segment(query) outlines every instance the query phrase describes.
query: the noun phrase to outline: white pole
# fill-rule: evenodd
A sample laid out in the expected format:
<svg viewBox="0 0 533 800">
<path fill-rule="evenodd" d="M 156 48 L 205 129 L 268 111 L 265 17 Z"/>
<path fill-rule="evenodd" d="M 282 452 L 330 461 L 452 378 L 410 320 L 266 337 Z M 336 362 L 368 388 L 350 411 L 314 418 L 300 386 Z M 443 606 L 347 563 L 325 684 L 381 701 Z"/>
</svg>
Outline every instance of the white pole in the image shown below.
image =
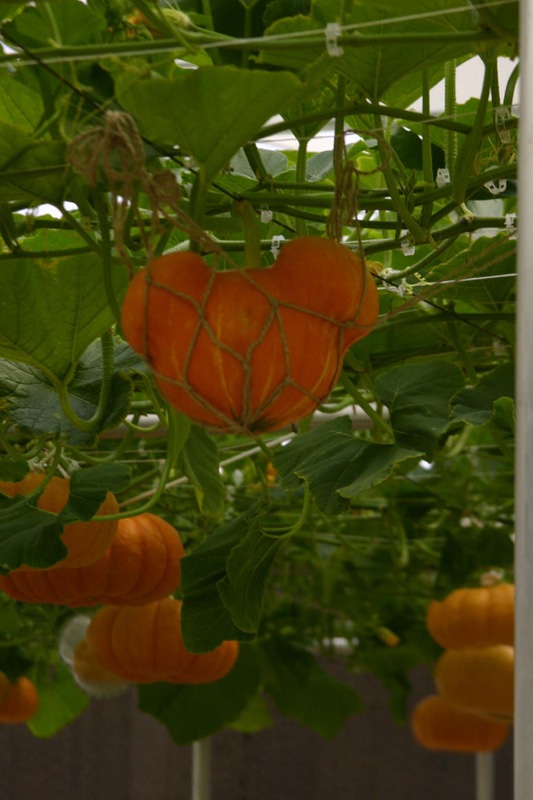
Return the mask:
<svg viewBox="0 0 533 800">
<path fill-rule="evenodd" d="M 211 757 L 212 743 L 210 737 L 193 742 L 192 748 L 192 800 L 211 800 Z"/>
<path fill-rule="evenodd" d="M 475 759 L 476 787 L 476 800 L 494 800 L 494 756 L 492 752 L 480 753 L 476 754 Z"/>
<path fill-rule="evenodd" d="M 516 625 L 514 793 L 515 800 L 533 800 L 533 507 L 533 208 L 533 0 L 520 0 L 520 48 L 521 60 L 519 145 L 518 256 L 516 396 L 516 477 L 515 481 L 516 519 Z"/>
</svg>

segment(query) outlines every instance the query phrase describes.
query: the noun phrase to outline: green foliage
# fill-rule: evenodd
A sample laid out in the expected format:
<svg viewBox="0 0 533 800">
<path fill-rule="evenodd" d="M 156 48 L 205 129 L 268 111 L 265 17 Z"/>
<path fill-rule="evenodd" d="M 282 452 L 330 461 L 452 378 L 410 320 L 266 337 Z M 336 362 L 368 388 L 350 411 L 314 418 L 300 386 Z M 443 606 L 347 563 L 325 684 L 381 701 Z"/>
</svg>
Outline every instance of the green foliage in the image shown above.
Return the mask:
<svg viewBox="0 0 533 800">
<path fill-rule="evenodd" d="M 499 568 L 512 581 L 514 518 L 514 383 L 517 119 L 513 106 L 517 70 L 503 87 L 493 69 L 495 57 L 517 57 L 518 4 L 456 11 L 456 0 L 406 0 L 399 11 L 395 1 L 285 0 L 182 2 L 191 25 L 182 27 L 165 4 L 139 3 L 150 15 L 137 23 L 126 0 L 56 0 L 53 4 L 1 1 L 1 35 L 14 52 L 0 53 L 0 479 L 20 480 L 30 467 L 70 475 L 73 492 L 67 508 L 57 517 L 36 508 L 36 498 L 0 499 L 0 566 L 4 572 L 23 563 L 46 569 L 66 554 L 59 536 L 64 523 L 92 518 L 108 489 L 118 494 L 122 514 L 151 510 L 178 527 L 187 553 L 182 562 L 183 636 L 191 652 L 206 652 L 228 638 L 243 644 L 238 665 L 222 682 L 206 686 L 148 685 L 139 689 L 139 706 L 166 725 L 173 740 L 184 745 L 227 726 L 252 733 L 272 723 L 269 706 L 326 736 L 334 736 L 362 703 L 349 684 L 332 678 L 321 656 L 340 658 L 349 672 L 370 672 L 388 688 L 393 716 L 404 721 L 410 695 L 409 672 L 438 655 L 423 626 L 428 601 L 462 585 L 476 585 L 483 571 Z M 379 290 L 380 318 L 374 332 L 351 347 L 331 395 L 314 417 L 258 439 L 204 429 L 171 411 L 158 392 L 148 363 L 124 342 L 118 317 L 129 277 L 153 254 L 192 248 L 204 252 L 211 267 L 245 267 L 252 242 L 261 252 L 261 267 L 273 264 L 273 236 L 329 235 L 337 225 L 346 244 L 363 252 Z M 42 694 L 41 711 L 29 727 L 36 736 L 49 736 L 76 717 L 88 703 L 57 659 L 57 635 L 67 612 L 33 604 L 29 609 L 0 596 L 0 667 L 10 676 L 34 674 Z M 486 65 L 483 78 L 464 104 L 452 99 L 457 66 L 479 54 Z M 449 89 L 446 109 L 426 100 L 424 115 L 409 107 L 446 75 Z M 325 25 L 340 23 L 339 53 L 328 51 Z M 235 208 L 244 198 L 259 224 L 243 223 Z M 342 637 L 350 654 L 340 657 L 330 643 Z M 71 158 L 74 139 L 86 163 Z M 441 168 L 449 168 L 451 181 L 436 180 Z M 315 153 L 313 137 L 330 141 Z"/>
</svg>

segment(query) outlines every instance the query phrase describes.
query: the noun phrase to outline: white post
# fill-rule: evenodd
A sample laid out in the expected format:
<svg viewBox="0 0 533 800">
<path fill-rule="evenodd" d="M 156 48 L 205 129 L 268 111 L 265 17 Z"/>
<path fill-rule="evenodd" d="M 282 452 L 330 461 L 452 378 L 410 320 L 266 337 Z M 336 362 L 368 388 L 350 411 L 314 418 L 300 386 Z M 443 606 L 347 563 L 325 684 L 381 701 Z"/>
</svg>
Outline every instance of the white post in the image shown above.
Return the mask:
<svg viewBox="0 0 533 800">
<path fill-rule="evenodd" d="M 193 742 L 192 748 L 192 800 L 211 800 L 211 757 L 212 743 L 210 737 Z"/>
<path fill-rule="evenodd" d="M 520 0 L 520 44 L 521 62 L 519 144 L 518 257 L 516 397 L 516 458 L 515 462 L 516 516 L 516 627 L 514 795 L 517 800 L 533 800 L 533 508 L 533 209 L 533 0 Z"/>
<path fill-rule="evenodd" d="M 490 752 L 486 753 L 479 753 L 475 755 L 476 790 L 475 800 L 494 800 L 494 754 Z"/>
</svg>

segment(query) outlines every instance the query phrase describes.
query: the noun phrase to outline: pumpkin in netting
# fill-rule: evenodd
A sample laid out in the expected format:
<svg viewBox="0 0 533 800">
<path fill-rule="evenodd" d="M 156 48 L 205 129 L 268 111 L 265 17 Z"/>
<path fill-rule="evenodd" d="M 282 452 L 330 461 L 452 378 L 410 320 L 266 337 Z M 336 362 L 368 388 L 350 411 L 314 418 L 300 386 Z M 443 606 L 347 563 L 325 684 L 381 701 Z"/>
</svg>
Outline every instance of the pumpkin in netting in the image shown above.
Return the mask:
<svg viewBox="0 0 533 800">
<path fill-rule="evenodd" d="M 514 642 L 514 586 L 506 582 L 488 587 L 457 589 L 441 601 L 432 601 L 428 607 L 426 622 L 429 633 L 443 648 L 458 649 L 468 647 L 482 647 L 503 644 L 512 646 Z"/>
<path fill-rule="evenodd" d="M 44 570 L 12 570 L 7 576 L 0 576 L 0 589 L 14 599 L 24 602 L 31 602 L 79 607 L 106 604 L 144 604 L 166 597 L 178 588 L 180 581 L 180 563 L 184 551 L 178 531 L 161 517 L 147 512 L 133 517 L 120 519 L 115 537 L 108 551 L 94 563 L 78 568 L 52 568 Z"/>
<path fill-rule="evenodd" d="M 452 705 L 439 695 L 433 695 L 425 698 L 417 704 L 411 715 L 410 726 L 415 739 L 422 746 L 431 750 L 470 753 L 491 752 L 502 746 L 508 737 L 510 729 L 509 723 L 470 713 Z"/>
<path fill-rule="evenodd" d="M 218 271 L 211 269 L 198 254 L 190 252 L 171 253 L 154 259 L 149 268 L 139 271 L 130 284 L 123 303 L 121 319 L 124 335 L 134 350 L 146 357 L 161 391 L 171 405 L 198 422 L 222 431 L 251 434 L 279 429 L 310 414 L 328 396 L 338 379 L 346 349 L 373 329 L 378 317 L 378 299 L 376 285 L 362 261 L 343 244 L 315 237 L 304 237 L 285 243 L 274 266 L 267 268 Z"/>
<path fill-rule="evenodd" d="M 30 719 L 37 713 L 39 702 L 38 693 L 34 683 L 25 676 L 21 676 L 11 683 L 8 681 L 7 691 L 5 685 L 5 680 L 2 693 L 0 696 L 0 723 L 23 723 Z"/>
<path fill-rule="evenodd" d="M 115 536 L 118 524 L 116 520 L 106 521 L 91 520 L 86 522 L 76 522 L 65 525 L 61 534 L 61 540 L 68 550 L 68 554 L 54 566 L 59 568 L 68 567 L 70 568 L 84 566 L 97 560 L 108 550 Z M 69 480 L 54 476 L 50 480 L 38 500 L 37 505 L 39 509 L 59 514 L 68 502 L 70 487 Z M 45 478 L 44 474 L 31 472 L 18 482 L 0 482 L 0 493 L 12 498 L 27 495 L 39 486 Z M 116 514 L 119 510 L 117 500 L 112 493 L 108 492 L 95 516 Z M 33 570 L 34 568 L 23 565 L 22 569 Z"/>
<path fill-rule="evenodd" d="M 439 694 L 452 705 L 472 713 L 490 716 L 504 721 L 513 719 L 514 709 L 514 648 L 506 645 L 498 645 L 484 648 L 468 648 L 456 650 L 446 650 L 437 661 L 434 671 L 434 681 Z"/>
<path fill-rule="evenodd" d="M 106 606 L 95 613 L 86 634 L 89 651 L 103 667 L 125 680 L 136 683 L 149 683 L 159 681 L 178 683 L 208 683 L 223 677 L 232 669 L 238 654 L 238 642 L 224 642 L 212 652 L 201 654 L 191 654 L 185 648 L 181 632 L 181 602 L 171 597 L 150 604 L 139 606 Z"/>
</svg>

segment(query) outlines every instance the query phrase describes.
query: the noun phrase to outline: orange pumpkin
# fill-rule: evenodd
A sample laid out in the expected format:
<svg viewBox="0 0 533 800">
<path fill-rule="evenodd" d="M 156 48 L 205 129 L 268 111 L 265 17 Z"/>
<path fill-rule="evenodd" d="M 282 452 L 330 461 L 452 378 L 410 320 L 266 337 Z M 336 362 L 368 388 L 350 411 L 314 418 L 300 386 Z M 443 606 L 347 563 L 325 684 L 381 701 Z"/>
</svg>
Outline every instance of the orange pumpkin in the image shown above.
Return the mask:
<svg viewBox="0 0 533 800">
<path fill-rule="evenodd" d="M 130 284 L 122 309 L 122 327 L 128 343 L 148 360 L 161 392 L 172 405 L 198 422 L 222 431 L 252 434 L 281 428 L 310 414 L 327 397 L 339 377 L 345 352 L 353 343 L 370 332 L 378 318 L 377 286 L 360 259 L 341 243 L 312 237 L 304 237 L 285 243 L 275 264 L 271 268 L 213 271 L 198 254 L 190 252 L 171 253 L 155 259 L 149 268 L 139 272 Z"/>
<path fill-rule="evenodd" d="M 7 692 L 0 705 L 0 723 L 20 723 L 25 722 L 33 717 L 36 713 L 38 709 L 39 701 L 37 689 L 31 680 L 24 676 L 20 676 L 15 682 L 9 684 Z"/>
<path fill-rule="evenodd" d="M 117 521 L 91 521 L 85 522 L 75 522 L 64 526 L 61 539 L 68 551 L 68 555 L 54 566 L 61 568 L 66 567 L 70 568 L 84 566 L 97 560 L 108 550 L 114 538 L 118 525 Z M 58 515 L 67 503 L 70 491 L 70 484 L 69 480 L 54 476 L 46 486 L 37 503 L 38 508 Z M 44 474 L 29 472 L 21 482 L 0 482 L 0 492 L 12 498 L 22 495 L 27 495 L 39 486 L 45 478 Z M 109 515 L 118 513 L 118 504 L 113 494 L 109 492 L 95 515 Z M 24 565 L 21 569 L 34 569 Z"/>
<path fill-rule="evenodd" d="M 144 604 L 167 596 L 176 590 L 180 582 L 180 561 L 184 551 L 179 535 L 175 528 L 158 516 L 147 513 L 119 520 L 116 535 L 108 551 L 97 561 L 84 567 L 72 568 L 55 568 L 35 571 L 13 570 L 6 576 L 0 576 L 0 589 L 18 601 L 55 604 L 73 607 L 86 607 L 102 604 Z"/>
<path fill-rule="evenodd" d="M 414 709 L 410 719 L 410 727 L 416 741 L 422 746 L 430 750 L 472 753 L 494 751 L 503 745 L 509 735 L 510 727 L 508 723 L 470 713 L 454 706 L 438 695 L 432 695 L 419 702 Z"/>
<path fill-rule="evenodd" d="M 433 601 L 429 604 L 426 621 L 428 630 L 432 637 L 444 648 L 458 649 L 466 647 L 484 647 L 499 644 L 514 645 L 514 585 L 506 583 L 502 583 L 491 587 L 464 588 L 454 591 L 441 602 Z"/>
<path fill-rule="evenodd" d="M 121 693 L 127 688 L 128 684 L 114 673 L 104 668 L 96 660 L 89 649 L 86 639 L 82 639 L 76 646 L 73 652 L 72 674 L 75 680 L 81 688 L 93 697 L 102 698 L 107 698 L 115 696 Z"/>
<path fill-rule="evenodd" d="M 469 648 L 458 650 L 446 650 L 436 663 L 434 673 L 435 684 L 440 695 L 451 704 L 467 711 L 506 720 L 512 719 L 514 711 L 514 649 L 506 644 L 483 648 Z"/>
<path fill-rule="evenodd" d="M 234 642 L 224 642 L 212 652 L 203 654 L 191 654 L 185 648 L 181 633 L 181 602 L 173 598 L 167 598 L 145 605 L 132 607 L 122 606 L 105 606 L 97 612 L 91 621 L 86 636 L 90 652 L 103 667 L 127 681 L 138 683 L 149 683 L 159 681 L 182 683 L 207 683 L 221 678 L 233 668 L 238 652 L 238 644 Z"/>
</svg>

